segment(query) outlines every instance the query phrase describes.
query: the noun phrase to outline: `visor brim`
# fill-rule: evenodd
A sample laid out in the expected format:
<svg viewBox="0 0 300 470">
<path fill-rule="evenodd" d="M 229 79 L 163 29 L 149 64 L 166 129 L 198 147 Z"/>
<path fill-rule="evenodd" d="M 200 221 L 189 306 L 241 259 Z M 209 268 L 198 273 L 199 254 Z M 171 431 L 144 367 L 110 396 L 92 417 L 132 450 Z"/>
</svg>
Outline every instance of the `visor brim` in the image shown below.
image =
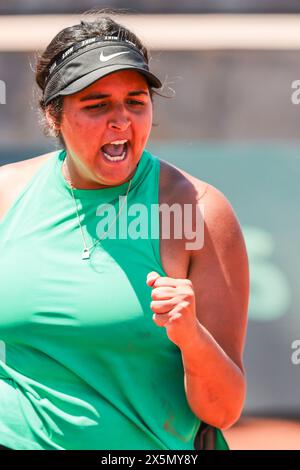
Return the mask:
<svg viewBox="0 0 300 470">
<path fill-rule="evenodd" d="M 162 84 L 160 80 L 156 76 L 150 72 L 141 68 L 135 66 L 125 65 L 124 66 L 120 65 L 112 65 L 104 68 L 100 68 L 87 74 L 80 78 L 76 80 L 58 93 L 55 95 L 68 95 L 76 93 L 86 88 L 98 80 L 112 73 L 122 70 L 135 70 L 145 76 L 146 79 L 151 87 L 157 88 L 161 88 Z"/>
</svg>

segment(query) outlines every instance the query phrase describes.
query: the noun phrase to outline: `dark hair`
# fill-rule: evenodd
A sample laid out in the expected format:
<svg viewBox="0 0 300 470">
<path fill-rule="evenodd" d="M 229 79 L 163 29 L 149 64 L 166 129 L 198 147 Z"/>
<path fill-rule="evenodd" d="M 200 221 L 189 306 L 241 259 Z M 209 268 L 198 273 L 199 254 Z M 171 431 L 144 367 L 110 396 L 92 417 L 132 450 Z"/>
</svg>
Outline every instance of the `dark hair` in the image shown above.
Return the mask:
<svg viewBox="0 0 300 470">
<path fill-rule="evenodd" d="M 52 40 L 43 53 L 38 57 L 35 72 L 35 76 L 36 82 L 43 93 L 45 85 L 49 72 L 49 66 L 53 61 L 54 57 L 63 51 L 69 48 L 74 43 L 93 37 L 115 36 L 122 40 L 125 39 L 131 41 L 140 51 L 143 55 L 147 63 L 149 63 L 148 51 L 134 33 L 115 21 L 109 16 L 100 16 L 104 11 L 93 13 L 93 19 L 88 21 L 82 21 L 78 24 L 61 30 Z M 60 124 L 63 110 L 63 97 L 59 96 L 55 98 L 46 106 L 42 96 L 39 100 L 39 105 L 42 112 L 41 120 L 46 135 L 58 137 L 61 144 L 65 147 L 63 138 L 60 132 L 50 127 L 49 123 L 45 117 L 46 108 L 56 124 Z M 149 87 L 151 99 L 153 95 L 153 90 Z"/>
</svg>

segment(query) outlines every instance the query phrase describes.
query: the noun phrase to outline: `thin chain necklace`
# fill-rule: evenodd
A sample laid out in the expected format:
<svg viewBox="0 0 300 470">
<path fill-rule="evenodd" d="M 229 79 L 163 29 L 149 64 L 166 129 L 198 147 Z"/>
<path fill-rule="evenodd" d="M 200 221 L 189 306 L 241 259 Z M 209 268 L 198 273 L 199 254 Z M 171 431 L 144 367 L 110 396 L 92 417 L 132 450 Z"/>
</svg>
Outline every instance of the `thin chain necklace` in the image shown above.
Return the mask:
<svg viewBox="0 0 300 470">
<path fill-rule="evenodd" d="M 65 177 L 67 181 L 69 184 L 71 190 L 72 196 L 75 206 L 78 222 L 81 233 L 84 248 L 82 254 L 82 260 L 89 259 L 90 259 L 90 253 L 93 248 L 101 241 L 102 241 L 105 235 L 99 239 L 89 247 L 87 245 L 86 240 L 79 216 L 78 209 L 72 183 L 70 177 Z M 130 190 L 132 179 L 131 179 L 128 186 L 127 191 L 120 209 L 119 210 L 117 215 L 109 226 L 106 233 L 107 233 L 118 218 L 121 212 L 126 201 L 127 196 Z M 66 160 L 64 160 L 63 166 L 66 166 Z"/>
</svg>

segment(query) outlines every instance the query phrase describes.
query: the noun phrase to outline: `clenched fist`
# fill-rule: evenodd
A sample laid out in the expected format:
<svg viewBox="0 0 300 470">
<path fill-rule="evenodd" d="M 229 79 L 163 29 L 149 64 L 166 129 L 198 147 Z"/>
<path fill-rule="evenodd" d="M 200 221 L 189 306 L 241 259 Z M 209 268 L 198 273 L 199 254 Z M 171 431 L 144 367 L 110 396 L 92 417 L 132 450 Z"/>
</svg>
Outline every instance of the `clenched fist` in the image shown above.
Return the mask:
<svg viewBox="0 0 300 470">
<path fill-rule="evenodd" d="M 169 339 L 179 347 L 181 347 L 189 341 L 189 337 L 195 333 L 197 322 L 195 300 L 195 294 L 193 289 L 192 282 L 188 279 L 178 279 L 160 276 L 157 272 L 152 271 L 148 273 L 146 282 L 148 286 L 152 287 L 152 301 L 149 306 L 154 311 L 153 319 L 157 326 L 165 327 Z"/>
</svg>

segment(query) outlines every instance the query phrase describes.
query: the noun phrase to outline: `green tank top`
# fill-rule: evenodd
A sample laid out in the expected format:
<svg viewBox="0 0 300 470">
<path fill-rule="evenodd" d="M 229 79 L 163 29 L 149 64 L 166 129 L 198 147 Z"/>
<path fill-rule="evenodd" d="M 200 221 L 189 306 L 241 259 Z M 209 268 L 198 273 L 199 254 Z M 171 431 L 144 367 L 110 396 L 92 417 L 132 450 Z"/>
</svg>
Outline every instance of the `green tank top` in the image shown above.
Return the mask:
<svg viewBox="0 0 300 470">
<path fill-rule="evenodd" d="M 159 248 L 159 214 L 155 219 L 154 236 L 134 238 L 121 236 L 118 229 L 125 207 L 116 223 L 116 237 L 109 236 L 96 245 L 89 260 L 81 260 L 83 244 L 71 191 L 62 174 L 62 165 L 66 151 L 58 151 L 42 165 L 14 202 L 0 224 L 1 279 L 0 288 L 1 309 L 0 322 L 0 338 L 3 342 L 0 364 L 0 444 L 16 450 L 95 449 L 192 450 L 200 421 L 192 412 L 187 402 L 184 388 L 184 373 L 180 349 L 168 339 L 165 329 L 154 324 L 150 307 L 152 289 L 146 283 L 147 272 L 154 270 L 166 277 L 161 263 Z M 74 190 L 82 226 L 89 246 L 97 239 L 97 227 L 100 220 L 96 208 L 108 202 L 119 209 L 120 197 L 126 194 L 128 183 L 114 187 L 96 190 Z M 151 204 L 158 204 L 160 160 L 145 149 L 134 174 L 126 205 L 143 203 L 149 210 Z M 228 448 L 221 433 L 218 429 L 217 448 Z M 125 215 L 129 224 L 137 218 L 129 211 Z"/>
</svg>

